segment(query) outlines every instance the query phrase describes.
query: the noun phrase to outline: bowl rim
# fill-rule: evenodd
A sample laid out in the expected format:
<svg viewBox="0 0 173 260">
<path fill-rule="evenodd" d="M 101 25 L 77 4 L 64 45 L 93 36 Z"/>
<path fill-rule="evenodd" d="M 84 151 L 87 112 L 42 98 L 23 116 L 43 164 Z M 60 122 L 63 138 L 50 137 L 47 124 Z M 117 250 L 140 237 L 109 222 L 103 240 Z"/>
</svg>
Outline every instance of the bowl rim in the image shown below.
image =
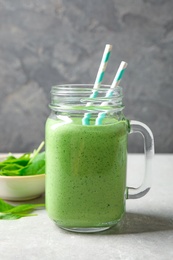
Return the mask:
<svg viewBox="0 0 173 260">
<path fill-rule="evenodd" d="M 30 175 L 22 176 L 6 176 L 0 175 L 0 179 L 23 179 L 30 178 L 30 179 L 38 177 L 37 178 L 45 177 L 46 174 L 45 173 L 43 174 Z"/>
</svg>

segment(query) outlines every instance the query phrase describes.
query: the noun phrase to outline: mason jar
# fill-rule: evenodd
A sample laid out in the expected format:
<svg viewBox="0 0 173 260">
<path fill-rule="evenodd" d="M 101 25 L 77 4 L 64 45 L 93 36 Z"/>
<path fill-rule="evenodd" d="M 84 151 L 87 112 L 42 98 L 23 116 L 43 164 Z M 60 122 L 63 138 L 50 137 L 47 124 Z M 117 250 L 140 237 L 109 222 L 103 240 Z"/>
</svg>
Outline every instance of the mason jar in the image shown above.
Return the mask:
<svg viewBox="0 0 173 260">
<path fill-rule="evenodd" d="M 144 196 L 150 188 L 151 165 L 154 152 L 154 140 L 151 130 L 143 123 L 136 121 L 131 121 L 126 118 L 123 113 L 124 106 L 122 102 L 122 87 L 117 87 L 110 92 L 110 86 L 106 85 L 102 85 L 98 90 L 93 90 L 93 85 L 85 84 L 77 84 L 75 85 L 61 85 L 52 87 L 51 92 L 51 101 L 49 106 L 51 110 L 50 116 L 47 120 L 45 133 L 46 139 L 46 209 L 50 218 L 60 227 L 67 230 L 78 232 L 95 232 L 105 230 L 120 222 L 125 212 L 126 199 L 134 199 Z M 146 164 L 145 175 L 142 185 L 138 188 L 126 187 L 127 150 L 128 134 L 133 132 L 140 132 L 144 138 L 144 147 Z"/>
</svg>

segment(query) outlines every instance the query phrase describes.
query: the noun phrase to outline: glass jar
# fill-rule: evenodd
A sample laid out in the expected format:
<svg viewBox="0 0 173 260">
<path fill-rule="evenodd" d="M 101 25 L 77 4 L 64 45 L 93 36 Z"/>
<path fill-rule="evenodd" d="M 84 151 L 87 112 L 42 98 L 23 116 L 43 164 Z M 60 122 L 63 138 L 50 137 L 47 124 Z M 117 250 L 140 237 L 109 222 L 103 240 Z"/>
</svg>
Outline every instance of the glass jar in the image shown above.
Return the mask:
<svg viewBox="0 0 173 260">
<path fill-rule="evenodd" d="M 125 203 L 127 198 L 136 198 L 144 196 L 150 189 L 151 162 L 154 152 L 154 144 L 152 132 L 147 126 L 140 122 L 127 120 L 123 114 L 122 91 L 122 87 L 117 87 L 110 92 L 110 86 L 103 85 L 97 90 L 93 91 L 93 85 L 61 85 L 52 87 L 51 94 L 51 101 L 50 105 L 51 113 L 46 123 L 46 209 L 50 218 L 55 221 L 58 226 L 71 231 L 82 232 L 95 232 L 105 230 L 113 226 L 121 220 L 125 212 Z M 144 146 L 146 161 L 146 168 L 145 177 L 142 184 L 139 188 L 132 188 L 126 187 L 127 146 L 128 134 L 134 132 L 140 132 L 144 137 Z"/>
</svg>

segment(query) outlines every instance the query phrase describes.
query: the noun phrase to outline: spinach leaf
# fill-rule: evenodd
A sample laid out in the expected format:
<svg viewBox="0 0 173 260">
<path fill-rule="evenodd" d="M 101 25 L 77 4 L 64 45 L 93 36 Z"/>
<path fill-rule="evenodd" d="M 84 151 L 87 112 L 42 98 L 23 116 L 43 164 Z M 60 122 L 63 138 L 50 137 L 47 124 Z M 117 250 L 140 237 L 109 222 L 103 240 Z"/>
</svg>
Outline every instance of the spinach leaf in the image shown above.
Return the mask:
<svg viewBox="0 0 173 260">
<path fill-rule="evenodd" d="M 5 202 L 4 200 L 0 199 L 0 212 L 5 212 L 14 208 L 14 206 L 12 206 L 12 205 Z"/>
<path fill-rule="evenodd" d="M 22 166 L 15 163 L 14 164 L 6 165 L 3 167 L 2 171 L 14 171 L 18 170 L 22 168 Z"/>
<path fill-rule="evenodd" d="M 19 172 L 20 169 L 23 168 L 21 165 L 15 164 L 7 164 L 9 165 L 5 165 L 1 170 L 0 175 L 11 176 L 15 176 L 15 175 L 17 176 Z"/>
<path fill-rule="evenodd" d="M 38 154 L 37 155 L 32 161 L 34 163 L 38 161 L 45 160 L 45 152 L 42 152 Z"/>
<path fill-rule="evenodd" d="M 24 217 L 35 216 L 38 214 L 19 214 L 5 213 L 1 214 L 0 212 L 0 220 L 11 220 L 18 219 Z"/>
<path fill-rule="evenodd" d="M 24 213 L 30 211 L 34 211 L 32 210 L 37 209 L 41 207 L 44 207 L 44 204 L 22 204 L 24 205 L 19 205 L 12 208 L 6 211 L 6 213 Z"/>
<path fill-rule="evenodd" d="M 19 171 L 6 171 L 4 170 L 0 172 L 0 176 L 19 176 Z"/>
<path fill-rule="evenodd" d="M 7 220 L 19 219 L 19 218 L 23 217 L 36 216 L 36 214 L 30 214 L 33 210 L 38 209 L 46 206 L 44 205 L 46 204 L 25 204 L 14 206 L 8 203 L 1 199 L 0 200 L 0 219 Z"/>
<path fill-rule="evenodd" d="M 0 162 L 0 175 L 3 176 L 27 176 L 31 175 L 44 174 L 45 172 L 45 152 L 40 152 L 44 145 L 44 142 L 43 142 L 39 145 L 38 149 L 34 150 L 33 153 L 26 153 L 21 156 L 18 158 L 17 158 L 11 154 L 9 154 L 9 155 L 4 161 Z"/>
<path fill-rule="evenodd" d="M 0 162 L 0 168 L 2 164 L 3 165 L 6 165 L 15 164 L 13 163 L 24 166 L 27 165 L 30 159 L 30 154 L 27 154 L 27 157 L 26 154 L 22 155 L 21 157 L 17 158 L 13 156 L 9 156 L 2 162 Z"/>
<path fill-rule="evenodd" d="M 20 170 L 19 171 L 19 175 L 22 176 L 34 175 L 39 174 L 44 174 L 45 172 L 45 160 L 39 160 L 37 161 L 32 163 L 25 167 Z"/>
</svg>

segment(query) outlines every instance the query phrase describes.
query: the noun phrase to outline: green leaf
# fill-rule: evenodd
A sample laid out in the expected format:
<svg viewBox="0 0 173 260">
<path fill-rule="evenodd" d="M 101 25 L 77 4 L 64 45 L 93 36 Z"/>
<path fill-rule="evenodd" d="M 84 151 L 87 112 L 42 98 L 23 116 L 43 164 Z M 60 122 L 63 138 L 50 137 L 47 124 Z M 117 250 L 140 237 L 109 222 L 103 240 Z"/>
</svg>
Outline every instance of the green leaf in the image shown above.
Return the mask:
<svg viewBox="0 0 173 260">
<path fill-rule="evenodd" d="M 44 204 L 22 204 L 24 205 L 19 205 L 12 208 L 6 211 L 6 213 L 25 213 L 29 211 L 33 211 L 35 209 L 39 209 L 37 208 L 43 207 L 46 205 Z"/>
<path fill-rule="evenodd" d="M 39 160 L 41 161 L 37 161 L 32 163 L 20 170 L 19 171 L 19 175 L 22 176 L 35 175 L 40 174 L 44 174 L 45 172 L 45 160 Z"/>
<path fill-rule="evenodd" d="M 37 216 L 37 214 L 13 214 L 9 213 L 1 214 L 0 212 L 0 220 L 13 220 L 18 219 L 24 217 Z"/>
<path fill-rule="evenodd" d="M 18 170 L 22 168 L 22 166 L 15 163 L 13 164 L 7 165 L 3 167 L 2 171 L 14 171 Z"/>
<path fill-rule="evenodd" d="M 14 158 L 16 157 L 12 158 L 10 156 L 10 158 L 8 157 L 7 159 L 2 162 L 0 162 L 0 168 L 5 167 L 3 166 L 8 165 L 15 164 L 21 166 L 19 165 L 24 166 L 26 166 L 29 162 L 30 159 L 25 157 L 24 158 L 20 157 L 21 158 Z"/>
<path fill-rule="evenodd" d="M 19 176 L 19 171 L 0 171 L 0 175 L 3 176 Z"/>
<path fill-rule="evenodd" d="M 14 206 L 4 201 L 5 200 L 0 199 L 0 212 L 8 212 L 6 211 L 10 210 L 14 208 Z"/>
<path fill-rule="evenodd" d="M 20 166 L 22 165 L 13 164 L 8 165 L 4 166 L 1 170 L 0 175 L 11 176 L 15 176 L 19 175 L 19 170 L 24 167 Z"/>
<path fill-rule="evenodd" d="M 7 164 L 3 162 L 4 163 L 0 163 L 0 170 L 2 170 L 5 166 L 9 165 Z"/>
<path fill-rule="evenodd" d="M 11 154 L 9 154 L 9 155 L 4 161 L 0 162 L 0 175 L 3 176 L 27 176 L 31 175 L 44 174 L 45 172 L 45 152 L 41 152 L 40 154 L 40 151 L 44 145 L 44 142 L 42 142 L 38 148 L 32 153 L 26 153 L 21 156 L 18 158 L 17 158 Z"/>
<path fill-rule="evenodd" d="M 30 160 L 31 154 L 32 153 L 26 153 L 22 155 L 17 159 L 26 160 Z"/>
<path fill-rule="evenodd" d="M 34 162 L 45 160 L 45 152 L 42 152 L 38 154 L 37 155 L 32 161 L 32 163 L 36 163 Z"/>
<path fill-rule="evenodd" d="M 8 155 L 6 160 L 12 160 L 17 158 L 11 154 Z"/>
<path fill-rule="evenodd" d="M 42 207 L 45 207 L 45 204 L 25 204 L 14 206 L 8 203 L 1 199 L 0 200 L 0 219 L 5 220 L 9 220 L 18 219 L 22 217 L 36 216 L 36 214 L 30 214 L 33 210 L 38 209 Z"/>
<path fill-rule="evenodd" d="M 0 213 L 0 219 L 3 220 L 11 220 L 18 219 L 21 217 L 19 215 L 15 215 L 10 213 L 9 214 L 5 213 L 4 214 Z"/>
</svg>

